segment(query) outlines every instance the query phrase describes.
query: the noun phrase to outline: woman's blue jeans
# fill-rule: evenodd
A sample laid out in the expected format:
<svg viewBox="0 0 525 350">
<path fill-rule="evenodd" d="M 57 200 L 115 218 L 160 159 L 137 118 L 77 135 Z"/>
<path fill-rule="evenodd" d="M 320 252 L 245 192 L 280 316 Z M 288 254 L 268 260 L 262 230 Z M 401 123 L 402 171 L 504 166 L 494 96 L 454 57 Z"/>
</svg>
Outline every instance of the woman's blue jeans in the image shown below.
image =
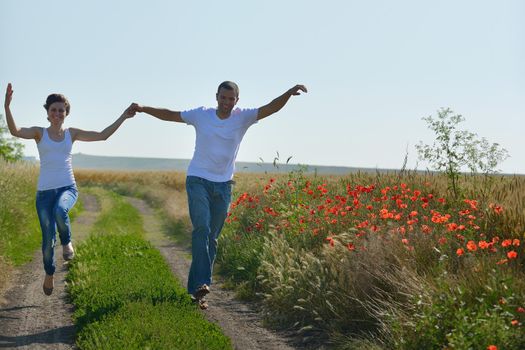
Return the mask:
<svg viewBox="0 0 525 350">
<path fill-rule="evenodd" d="M 227 215 L 231 199 L 231 193 L 233 181 L 221 182 L 213 182 L 199 177 L 191 176 L 187 176 L 186 181 L 186 189 L 188 197 L 189 212 L 191 221 L 193 226 L 192 237 L 192 261 L 189 273 L 187 289 L 190 294 L 194 294 L 197 289 L 204 284 L 211 286 L 213 266 L 217 250 L 217 241 Z"/>
<path fill-rule="evenodd" d="M 58 229 L 60 240 L 62 245 L 67 245 L 71 240 L 71 227 L 68 213 L 75 203 L 78 196 L 78 190 L 74 184 L 69 186 L 47 190 L 37 191 L 36 198 L 36 206 L 42 232 L 42 246 L 44 269 L 47 275 L 53 275 L 55 271 L 55 266 L 54 249 L 56 242 L 56 232 Z"/>
</svg>

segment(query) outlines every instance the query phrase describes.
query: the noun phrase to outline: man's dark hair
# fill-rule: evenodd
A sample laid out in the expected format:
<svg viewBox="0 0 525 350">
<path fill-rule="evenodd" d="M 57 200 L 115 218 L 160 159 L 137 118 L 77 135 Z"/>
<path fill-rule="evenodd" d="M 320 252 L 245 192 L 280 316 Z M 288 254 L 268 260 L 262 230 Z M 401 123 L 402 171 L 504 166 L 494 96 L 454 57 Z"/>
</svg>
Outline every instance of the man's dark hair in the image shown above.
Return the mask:
<svg viewBox="0 0 525 350">
<path fill-rule="evenodd" d="M 239 96 L 239 88 L 237 84 L 231 81 L 224 81 L 218 86 L 217 93 L 218 94 L 221 88 L 223 88 L 227 90 L 233 90 L 238 98 Z"/>
<path fill-rule="evenodd" d="M 46 102 L 44 106 L 47 112 L 48 111 L 51 105 L 56 102 L 61 102 L 65 104 L 66 112 L 66 116 L 69 115 L 70 109 L 70 104 L 68 100 L 64 95 L 60 94 L 52 94 L 47 97 Z"/>
</svg>

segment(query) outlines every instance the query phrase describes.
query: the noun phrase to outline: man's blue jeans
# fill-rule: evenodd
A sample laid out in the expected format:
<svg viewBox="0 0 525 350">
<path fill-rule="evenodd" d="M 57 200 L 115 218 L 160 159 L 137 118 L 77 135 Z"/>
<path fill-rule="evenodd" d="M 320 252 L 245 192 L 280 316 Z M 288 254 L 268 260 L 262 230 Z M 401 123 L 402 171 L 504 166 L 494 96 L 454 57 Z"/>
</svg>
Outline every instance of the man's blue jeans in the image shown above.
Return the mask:
<svg viewBox="0 0 525 350">
<path fill-rule="evenodd" d="M 189 273 L 187 289 L 190 294 L 194 294 L 197 289 L 204 284 L 211 285 L 213 266 L 217 250 L 217 241 L 227 215 L 231 199 L 231 193 L 233 181 L 221 182 L 213 182 L 199 177 L 191 176 L 187 176 L 186 183 L 190 218 L 193 226 L 192 237 L 192 261 Z"/>
<path fill-rule="evenodd" d="M 55 271 L 55 266 L 54 249 L 56 241 L 56 232 L 58 228 L 61 244 L 66 246 L 71 240 L 71 227 L 68 213 L 75 203 L 78 196 L 78 191 L 75 185 L 71 185 L 64 187 L 48 190 L 37 191 L 36 198 L 36 206 L 42 232 L 42 246 L 44 269 L 47 275 L 53 275 Z"/>
</svg>

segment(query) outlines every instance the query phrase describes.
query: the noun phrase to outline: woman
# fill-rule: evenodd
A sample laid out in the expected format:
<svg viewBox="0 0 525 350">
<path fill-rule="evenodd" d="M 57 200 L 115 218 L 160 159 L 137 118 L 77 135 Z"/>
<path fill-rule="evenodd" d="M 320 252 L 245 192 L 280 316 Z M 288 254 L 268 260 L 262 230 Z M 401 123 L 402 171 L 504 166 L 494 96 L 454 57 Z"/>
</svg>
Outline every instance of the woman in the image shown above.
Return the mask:
<svg viewBox="0 0 525 350">
<path fill-rule="evenodd" d="M 63 260 L 71 260 L 74 256 L 74 251 L 71 241 L 71 227 L 68 213 L 77 200 L 78 192 L 72 168 L 71 157 L 72 144 L 76 141 L 97 141 L 106 140 L 118 129 L 125 119 L 133 117 L 135 113 L 131 108 L 126 109 L 122 115 L 112 124 L 100 132 L 89 131 L 73 128 L 64 128 L 63 124 L 70 111 L 70 104 L 66 97 L 60 94 L 53 94 L 49 95 L 44 106 L 47 112 L 47 118 L 50 124 L 48 128 L 42 127 L 19 128 L 16 125 L 10 109 L 13 92 L 11 84 L 8 84 L 4 104 L 7 123 L 10 133 L 14 136 L 26 139 L 32 139 L 36 140 L 40 161 L 40 169 L 36 197 L 36 207 L 42 232 L 42 246 L 44 269 L 46 274 L 44 279 L 43 290 L 46 295 L 51 295 L 54 287 L 54 281 L 53 277 L 55 270 L 54 250 L 56 239 L 56 230 L 58 230 L 63 250 Z"/>
</svg>

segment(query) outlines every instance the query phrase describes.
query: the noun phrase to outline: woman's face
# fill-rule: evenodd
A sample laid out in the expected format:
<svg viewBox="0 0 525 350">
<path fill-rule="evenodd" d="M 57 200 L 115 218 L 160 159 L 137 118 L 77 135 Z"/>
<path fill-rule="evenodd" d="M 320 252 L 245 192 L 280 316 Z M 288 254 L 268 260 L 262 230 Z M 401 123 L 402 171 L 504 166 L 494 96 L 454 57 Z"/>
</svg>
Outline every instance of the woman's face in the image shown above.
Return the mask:
<svg viewBox="0 0 525 350">
<path fill-rule="evenodd" d="M 63 123 L 66 116 L 66 108 L 65 103 L 61 102 L 53 102 L 49 107 L 47 112 L 48 114 L 48 118 L 49 122 L 53 125 L 60 125 Z"/>
</svg>

